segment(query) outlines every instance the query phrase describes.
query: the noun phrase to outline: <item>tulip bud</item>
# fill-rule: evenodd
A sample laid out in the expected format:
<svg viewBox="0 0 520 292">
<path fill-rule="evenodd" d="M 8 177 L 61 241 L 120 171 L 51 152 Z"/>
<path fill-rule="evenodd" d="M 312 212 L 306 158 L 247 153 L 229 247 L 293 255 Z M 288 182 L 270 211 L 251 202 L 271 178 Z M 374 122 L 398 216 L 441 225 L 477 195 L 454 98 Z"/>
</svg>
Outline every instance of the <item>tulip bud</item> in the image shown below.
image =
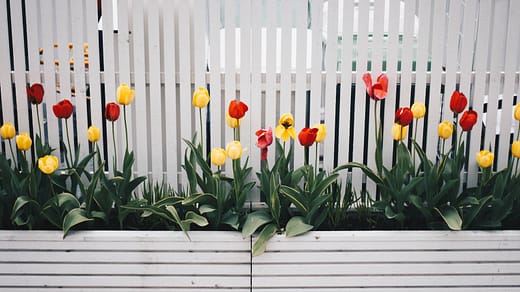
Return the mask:
<svg viewBox="0 0 520 292">
<path fill-rule="evenodd" d="M 520 158 L 520 140 L 517 140 L 513 142 L 511 148 L 512 155 L 516 157 L 516 158 Z"/>
<path fill-rule="evenodd" d="M 89 141 L 93 143 L 98 141 L 100 137 L 100 129 L 95 126 L 90 126 L 87 131 L 87 137 Z"/>
<path fill-rule="evenodd" d="M 44 156 L 38 159 L 38 167 L 42 173 L 47 174 L 47 175 L 51 174 L 58 168 L 59 164 L 58 158 L 55 156 L 49 155 Z"/>
<path fill-rule="evenodd" d="M 119 104 L 123 105 L 127 105 L 131 104 L 133 100 L 135 95 L 135 91 L 131 89 L 129 85 L 125 83 L 122 83 L 117 89 L 116 95 L 116 99 Z"/>
<path fill-rule="evenodd" d="M 411 110 L 415 119 L 419 119 L 424 117 L 426 112 L 426 107 L 424 103 L 420 102 L 416 102 L 412 105 Z"/>
<path fill-rule="evenodd" d="M 248 110 L 248 106 L 244 103 L 242 101 L 232 100 L 229 105 L 228 110 L 229 116 L 236 119 L 241 119 L 245 114 Z"/>
<path fill-rule="evenodd" d="M 279 124 L 275 129 L 275 136 L 280 139 L 281 139 L 285 142 L 286 141 L 291 137 L 296 140 L 296 133 L 294 127 L 294 119 L 291 113 L 286 113 L 281 116 L 279 120 Z"/>
<path fill-rule="evenodd" d="M 105 117 L 108 121 L 112 121 L 112 122 L 117 120 L 120 114 L 120 109 L 119 105 L 113 102 L 109 102 L 111 103 L 106 104 L 105 111 Z"/>
<path fill-rule="evenodd" d="M 233 141 L 229 143 L 228 143 L 226 147 L 226 153 L 229 158 L 233 160 L 239 159 L 242 155 L 242 147 L 239 141 Z"/>
<path fill-rule="evenodd" d="M 393 139 L 397 141 L 401 141 L 405 139 L 407 135 L 408 126 L 402 126 L 399 124 L 398 123 L 394 123 L 392 129 L 392 135 Z"/>
<path fill-rule="evenodd" d="M 486 168 L 490 167 L 493 163 L 494 158 L 494 154 L 491 152 L 487 150 L 482 150 L 476 154 L 476 160 L 478 164 L 481 168 Z"/>
<path fill-rule="evenodd" d="M 63 99 L 63 100 L 56 104 L 52 107 L 54 113 L 57 118 L 62 118 L 67 119 L 72 115 L 73 111 L 73 106 L 71 102 L 67 99 Z"/>
<path fill-rule="evenodd" d="M 395 116 L 394 122 L 399 124 L 402 126 L 408 126 L 412 121 L 414 116 L 410 108 L 405 107 L 401 107 L 396 111 Z"/>
<path fill-rule="evenodd" d="M 520 121 L 520 103 L 516 103 L 518 104 L 514 107 L 514 118 L 519 121 Z"/>
<path fill-rule="evenodd" d="M 193 96 L 192 105 L 196 107 L 202 108 L 206 107 L 210 100 L 210 97 L 207 89 L 203 87 L 199 87 L 194 93 Z"/>
<path fill-rule="evenodd" d="M 451 97 L 450 102 L 450 107 L 451 111 L 457 114 L 461 113 L 465 108 L 468 102 L 466 96 L 462 93 L 458 91 L 454 91 Z"/>
<path fill-rule="evenodd" d="M 4 139 L 11 139 L 16 136 L 16 131 L 14 126 L 12 123 L 8 122 L 5 122 L 0 128 L 0 136 Z"/>
<path fill-rule="evenodd" d="M 29 150 L 32 145 L 32 140 L 28 133 L 24 132 L 23 132 L 16 136 L 16 140 L 17 148 L 22 151 L 26 151 Z"/>
<path fill-rule="evenodd" d="M 226 111 L 226 122 L 230 128 L 235 128 L 239 127 L 241 123 L 241 119 L 237 119 L 230 116 L 228 111 L 227 113 Z"/>
<path fill-rule="evenodd" d="M 38 83 L 36 83 L 31 86 L 27 86 L 26 89 L 28 100 L 33 104 L 41 104 L 43 100 L 44 93 L 44 89 L 42 85 Z"/>
<path fill-rule="evenodd" d="M 261 150 L 261 160 L 266 160 L 267 158 L 267 152 L 268 146 L 272 145 L 273 139 L 273 135 L 272 130 L 273 129 L 270 128 L 266 129 L 261 129 L 255 132 L 258 138 L 257 141 L 257 145 Z"/>
<path fill-rule="evenodd" d="M 301 130 L 298 136 L 299 141 L 302 146 L 306 146 L 306 147 L 310 146 L 315 142 L 317 135 L 318 129 L 316 128 L 308 128 L 306 127 Z"/>
<path fill-rule="evenodd" d="M 444 121 L 440 123 L 438 127 L 438 135 L 443 139 L 447 139 L 451 137 L 453 133 L 453 123 L 448 121 Z"/>
<path fill-rule="evenodd" d="M 319 143 L 323 142 L 327 135 L 326 125 L 324 124 L 318 124 L 313 127 L 318 129 L 317 135 L 315 140 L 318 144 Z"/>
<path fill-rule="evenodd" d="M 222 166 L 225 162 L 227 157 L 226 155 L 226 151 L 224 149 L 220 148 L 213 148 L 210 153 L 211 161 L 214 165 L 218 166 Z"/>
<path fill-rule="evenodd" d="M 472 110 L 469 110 L 465 111 L 459 121 L 460 126 L 462 127 L 463 131 L 471 131 L 474 125 L 476 124 L 477 120 L 477 112 Z"/>
</svg>

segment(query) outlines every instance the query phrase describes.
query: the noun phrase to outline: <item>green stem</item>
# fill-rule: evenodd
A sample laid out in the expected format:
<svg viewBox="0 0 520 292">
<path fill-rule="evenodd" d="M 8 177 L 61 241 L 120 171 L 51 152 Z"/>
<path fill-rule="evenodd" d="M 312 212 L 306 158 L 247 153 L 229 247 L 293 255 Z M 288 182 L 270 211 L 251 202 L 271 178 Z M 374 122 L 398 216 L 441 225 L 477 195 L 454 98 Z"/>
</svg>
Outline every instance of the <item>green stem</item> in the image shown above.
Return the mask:
<svg viewBox="0 0 520 292">
<path fill-rule="evenodd" d="M 40 119 L 39 108 L 37 104 L 36 106 L 36 110 L 38 123 L 39 131 L 40 139 L 43 139 L 42 136 L 41 122 Z"/>
<path fill-rule="evenodd" d="M 374 114 L 375 132 L 375 142 L 378 143 L 378 138 L 379 134 L 378 132 L 380 131 L 378 127 L 377 118 L 377 101 L 375 101 L 374 104 Z M 376 145 L 376 147 L 379 147 L 381 145 Z"/>
<path fill-rule="evenodd" d="M 318 170 L 318 149 L 319 145 L 320 144 L 316 143 L 315 158 L 315 169 Z"/>
<path fill-rule="evenodd" d="M 126 109 L 126 105 L 123 106 L 124 121 L 125 131 L 126 147 L 126 152 L 128 152 L 128 148 L 129 144 L 128 139 L 128 133 L 127 120 Z"/>
<path fill-rule="evenodd" d="M 200 130 L 201 144 L 203 152 L 203 154 L 205 157 L 204 152 L 205 154 L 204 150 L 204 146 L 203 131 L 202 114 L 202 108 L 199 108 L 199 114 Z"/>
<path fill-rule="evenodd" d="M 117 168 L 117 150 L 116 146 L 115 131 L 114 121 L 112 121 L 112 136 L 113 140 L 114 156 L 114 172 Z"/>
<path fill-rule="evenodd" d="M 11 140 L 13 139 L 9 139 L 8 142 L 9 140 L 9 145 L 12 157 L 13 157 L 14 163 L 16 166 L 17 164 L 17 158 L 14 154 L 14 153 Z"/>
<path fill-rule="evenodd" d="M 447 140 L 443 139 L 442 148 L 442 155 L 446 154 L 445 153 L 445 145 L 446 141 Z"/>
<path fill-rule="evenodd" d="M 520 136 L 520 122 L 517 129 L 516 139 L 514 140 L 519 140 Z"/>
<path fill-rule="evenodd" d="M 74 162 L 72 153 L 72 149 L 70 141 L 69 132 L 68 123 L 68 119 L 65 119 L 65 124 L 67 137 L 67 141 L 69 150 L 69 155 L 71 160 L 70 161 L 72 165 Z M 68 166 L 71 167 L 71 165 Z"/>
<path fill-rule="evenodd" d="M 414 136 L 413 140 L 417 143 L 417 139 L 416 141 L 417 135 L 417 131 L 418 127 L 417 127 L 419 119 L 415 119 L 414 128 Z M 413 161 L 414 170 L 415 170 L 415 166 L 416 156 L 415 147 L 412 147 Z"/>
<path fill-rule="evenodd" d="M 309 148 L 310 147 L 306 146 L 304 148 L 304 165 L 308 165 L 309 155 Z"/>
<path fill-rule="evenodd" d="M 236 159 L 232 161 L 233 163 L 233 181 L 235 197 L 235 202 L 236 210 L 241 210 L 239 209 L 243 206 L 240 206 L 240 192 L 239 177 L 237 177 L 238 175 L 240 164 L 240 160 L 238 159 Z"/>
</svg>

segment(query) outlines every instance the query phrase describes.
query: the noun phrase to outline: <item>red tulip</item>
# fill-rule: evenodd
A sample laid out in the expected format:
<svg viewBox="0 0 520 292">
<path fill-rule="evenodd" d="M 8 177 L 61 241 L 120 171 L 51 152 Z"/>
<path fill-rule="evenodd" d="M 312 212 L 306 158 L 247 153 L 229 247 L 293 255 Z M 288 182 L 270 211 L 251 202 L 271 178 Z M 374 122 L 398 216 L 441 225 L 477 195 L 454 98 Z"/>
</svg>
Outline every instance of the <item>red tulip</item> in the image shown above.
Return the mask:
<svg viewBox="0 0 520 292">
<path fill-rule="evenodd" d="M 242 101 L 232 100 L 229 105 L 228 112 L 229 112 L 229 116 L 233 118 L 238 119 L 242 118 L 248 110 L 248 106 L 244 103 Z"/>
<path fill-rule="evenodd" d="M 402 107 L 398 109 L 395 114 L 395 118 L 394 122 L 397 123 L 402 126 L 406 126 L 410 124 L 412 122 L 413 118 L 413 114 L 410 108 L 406 107 Z"/>
<path fill-rule="evenodd" d="M 450 102 L 450 107 L 451 111 L 457 114 L 463 112 L 468 102 L 466 96 L 462 93 L 458 91 L 454 91 L 451 97 Z"/>
<path fill-rule="evenodd" d="M 67 99 L 63 99 L 63 100 L 53 106 L 52 109 L 54 113 L 57 118 L 62 118 L 67 119 L 72 115 L 73 111 L 73 106 L 71 102 Z"/>
<path fill-rule="evenodd" d="M 370 74 L 369 73 L 365 73 L 362 78 L 365 83 L 367 92 L 370 97 L 371 98 L 377 101 L 380 100 L 384 99 L 387 95 L 388 87 L 388 79 L 386 75 L 387 74 L 380 74 L 377 79 L 376 83 L 372 84 L 372 78 Z"/>
<path fill-rule="evenodd" d="M 459 121 L 460 126 L 462 127 L 463 131 L 471 131 L 474 125 L 476 124 L 478 116 L 476 111 L 470 110 L 466 110 L 462 115 Z"/>
<path fill-rule="evenodd" d="M 109 121 L 116 121 L 119 117 L 120 113 L 120 109 L 119 105 L 113 102 L 109 102 L 111 103 L 106 104 L 105 111 L 105 118 Z"/>
<path fill-rule="evenodd" d="M 28 100 L 33 104 L 41 104 L 44 94 L 44 89 L 42 85 L 38 83 L 34 83 L 31 87 L 27 86 L 26 89 Z"/>
<path fill-rule="evenodd" d="M 267 159 L 268 147 L 272 144 L 273 140 L 273 135 L 272 130 L 273 129 L 270 128 L 266 129 L 261 129 L 257 131 L 256 132 L 257 137 L 258 135 L 257 145 L 261 150 L 261 160 L 265 160 Z"/>
<path fill-rule="evenodd" d="M 306 127 L 301 130 L 298 136 L 299 141 L 302 146 L 311 146 L 315 141 L 317 135 L 318 129 L 316 128 L 308 128 Z"/>
</svg>

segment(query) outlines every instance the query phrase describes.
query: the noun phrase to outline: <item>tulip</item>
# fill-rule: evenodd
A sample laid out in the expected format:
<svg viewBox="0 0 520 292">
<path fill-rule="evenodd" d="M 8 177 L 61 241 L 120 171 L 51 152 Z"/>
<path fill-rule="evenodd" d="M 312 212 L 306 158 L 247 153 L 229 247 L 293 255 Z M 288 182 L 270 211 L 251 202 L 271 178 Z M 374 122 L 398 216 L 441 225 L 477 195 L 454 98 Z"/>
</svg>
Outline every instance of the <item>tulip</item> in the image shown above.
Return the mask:
<svg viewBox="0 0 520 292">
<path fill-rule="evenodd" d="M 397 123 L 394 123 L 392 129 L 392 135 L 393 139 L 397 141 L 401 141 L 405 139 L 407 135 L 408 126 L 403 126 Z"/>
<path fill-rule="evenodd" d="M 47 174 L 47 175 L 51 174 L 58 168 L 59 164 L 58 158 L 55 156 L 49 155 L 44 156 L 38 159 L 38 167 L 42 173 Z"/>
<path fill-rule="evenodd" d="M 261 150 L 261 160 L 267 160 L 268 148 L 272 143 L 273 141 L 273 135 L 272 130 L 273 129 L 269 128 L 267 129 L 263 129 L 257 130 L 255 134 L 258 138 L 257 141 L 257 145 Z"/>
<path fill-rule="evenodd" d="M 306 147 L 310 146 L 315 142 L 317 135 L 318 129 L 316 128 L 310 128 L 304 127 L 300 132 L 298 136 L 299 141 L 302 146 L 306 146 Z"/>
<path fill-rule="evenodd" d="M 32 145 L 32 140 L 28 133 L 24 132 L 23 132 L 16 136 L 16 140 L 17 148 L 22 151 L 26 151 L 29 150 Z"/>
<path fill-rule="evenodd" d="M 100 137 L 100 129 L 95 126 L 90 126 L 87 131 L 87 137 L 89 141 L 93 143 L 98 141 Z"/>
<path fill-rule="evenodd" d="M 448 121 L 444 121 L 440 123 L 438 127 L 438 135 L 443 139 L 447 139 L 451 137 L 453 133 L 453 123 Z"/>
<path fill-rule="evenodd" d="M 401 107 L 396 111 L 395 116 L 394 122 L 397 123 L 402 126 L 407 126 L 412 122 L 413 118 L 413 114 L 409 107 Z"/>
<path fill-rule="evenodd" d="M 226 154 L 230 159 L 234 160 L 239 159 L 242 155 L 243 150 L 241 145 L 239 141 L 233 141 L 229 143 L 228 143 L 226 147 Z"/>
<path fill-rule="evenodd" d="M 296 133 L 294 127 L 294 119 L 292 115 L 293 114 L 287 113 L 281 116 L 279 120 L 279 124 L 275 129 L 275 136 L 280 139 L 281 139 L 285 142 L 291 137 L 296 140 Z"/>
<path fill-rule="evenodd" d="M 424 103 L 420 102 L 416 102 L 411 106 L 411 110 L 415 119 L 419 119 L 424 117 L 426 112 L 426 107 Z"/>
<path fill-rule="evenodd" d="M 472 110 L 468 110 L 466 111 L 465 111 L 459 121 L 460 126 L 462 127 L 463 131 L 471 131 L 471 130 L 476 123 L 478 117 L 477 112 L 476 112 Z"/>
<path fill-rule="evenodd" d="M 491 152 L 487 150 L 481 150 L 480 152 L 476 153 L 476 160 L 478 164 L 481 168 L 486 168 L 490 167 L 493 163 L 494 158 L 494 154 Z"/>
<path fill-rule="evenodd" d="M 8 122 L 5 122 L 0 128 L 0 136 L 4 139 L 9 140 L 7 139 L 11 139 L 16 136 L 16 131 L 14 126 L 12 123 Z"/>
<path fill-rule="evenodd" d="M 514 118 L 519 121 L 520 121 L 520 103 L 518 103 L 514 108 Z"/>
<path fill-rule="evenodd" d="M 451 111 L 457 114 L 463 112 L 468 102 L 466 96 L 462 93 L 458 91 L 454 91 L 451 97 L 450 102 L 450 107 Z"/>
<path fill-rule="evenodd" d="M 111 103 L 106 104 L 105 111 L 105 118 L 109 121 L 116 121 L 119 117 L 120 113 L 120 109 L 119 105 L 113 102 L 109 102 Z"/>
<path fill-rule="evenodd" d="M 236 119 L 241 119 L 245 114 L 248 110 L 248 106 L 244 103 L 242 101 L 232 100 L 229 105 L 228 110 L 229 116 Z"/>
<path fill-rule="evenodd" d="M 241 119 L 233 118 L 229 115 L 229 112 L 226 112 L 226 122 L 230 128 L 235 128 L 239 127 L 241 123 Z"/>
<path fill-rule="evenodd" d="M 517 140 L 513 142 L 511 148 L 512 155 L 518 158 L 520 158 L 520 140 Z"/>
<path fill-rule="evenodd" d="M 324 124 L 318 124 L 313 127 L 318 129 L 317 135 L 315 140 L 318 144 L 319 143 L 323 142 L 327 135 L 326 125 Z"/>
<path fill-rule="evenodd" d="M 57 118 L 62 118 L 67 119 L 72 115 L 73 111 L 73 106 L 71 102 L 67 99 L 63 99 L 63 100 L 53 106 L 52 109 L 54 113 Z"/>
<path fill-rule="evenodd" d="M 213 148 L 210 153 L 211 161 L 214 165 L 218 166 L 222 166 L 225 162 L 227 157 L 226 152 L 224 149 L 220 148 Z"/>
<path fill-rule="evenodd" d="M 192 105 L 199 108 L 203 108 L 206 107 L 210 100 L 210 96 L 209 95 L 208 90 L 203 87 L 199 87 L 194 93 L 193 96 Z"/>
<path fill-rule="evenodd" d="M 41 104 L 43 100 L 44 93 L 44 89 L 42 85 L 38 83 L 33 84 L 29 87 L 28 85 L 26 88 L 28 99 L 32 104 Z"/>
<path fill-rule="evenodd" d="M 116 96 L 117 102 L 122 105 L 127 105 L 131 104 L 134 99 L 135 93 L 135 91 L 131 89 L 129 85 L 125 83 L 122 83 L 117 89 Z"/>
<path fill-rule="evenodd" d="M 369 96 L 376 101 L 384 99 L 387 95 L 388 87 L 388 79 L 386 75 L 384 74 L 379 75 L 375 84 L 372 83 L 372 78 L 370 74 L 369 73 L 365 73 L 362 78 L 366 86 L 366 90 Z"/>
</svg>

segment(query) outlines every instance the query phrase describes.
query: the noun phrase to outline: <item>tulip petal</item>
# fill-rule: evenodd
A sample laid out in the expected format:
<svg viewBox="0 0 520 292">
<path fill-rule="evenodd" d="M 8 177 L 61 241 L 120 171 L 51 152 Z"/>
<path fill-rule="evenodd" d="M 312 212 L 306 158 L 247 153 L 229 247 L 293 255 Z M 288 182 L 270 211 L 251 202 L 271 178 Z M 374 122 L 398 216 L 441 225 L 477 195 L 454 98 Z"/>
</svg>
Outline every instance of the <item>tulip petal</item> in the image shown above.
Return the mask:
<svg viewBox="0 0 520 292">
<path fill-rule="evenodd" d="M 364 74 L 363 74 L 362 78 L 366 86 L 366 88 L 368 95 L 372 97 L 372 79 L 370 73 L 366 73 Z"/>
</svg>

